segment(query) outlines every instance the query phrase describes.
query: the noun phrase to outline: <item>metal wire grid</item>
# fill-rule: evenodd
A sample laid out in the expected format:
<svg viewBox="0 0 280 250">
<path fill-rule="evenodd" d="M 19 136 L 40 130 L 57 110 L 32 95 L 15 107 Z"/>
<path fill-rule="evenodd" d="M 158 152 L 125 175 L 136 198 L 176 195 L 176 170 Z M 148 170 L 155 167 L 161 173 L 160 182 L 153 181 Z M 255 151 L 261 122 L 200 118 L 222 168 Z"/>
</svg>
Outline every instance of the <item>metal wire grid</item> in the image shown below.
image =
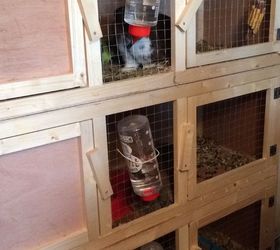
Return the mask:
<svg viewBox="0 0 280 250">
<path fill-rule="evenodd" d="M 138 250 L 150 250 L 155 249 L 160 250 L 160 247 L 165 250 L 176 250 L 176 239 L 175 232 L 171 232 L 171 233 L 165 235 L 137 249 Z M 157 245 L 152 245 L 153 243 Z"/>
<path fill-rule="evenodd" d="M 266 91 L 261 91 L 225 100 L 197 107 L 197 181 L 200 182 L 236 168 L 240 167 L 248 163 L 256 160 L 262 158 L 263 154 L 264 121 L 265 119 Z"/>
<path fill-rule="evenodd" d="M 233 213 L 224 217 L 219 220 L 199 229 L 198 233 L 199 237 L 199 246 L 204 250 L 216 249 L 233 250 L 239 250 L 237 249 L 248 250 L 259 249 L 260 224 L 261 208 L 261 200 L 255 203 Z"/>
<path fill-rule="evenodd" d="M 103 38 L 101 40 L 102 60 L 103 72 L 103 81 L 104 83 L 142 76 L 150 75 L 169 71 L 171 63 L 171 28 L 170 19 L 169 0 L 161 0 L 161 7 L 157 25 L 152 28 L 150 37 L 152 44 L 153 51 L 150 62 L 144 65 L 140 65 L 136 70 L 124 70 L 125 63 L 118 48 L 119 42 L 118 36 L 128 36 L 128 26 L 124 21 L 124 10 L 125 0 L 116 0 L 112 1 L 106 0 L 98 0 L 99 10 L 99 18 L 103 34 Z"/>
<path fill-rule="evenodd" d="M 173 203 L 174 194 L 173 193 L 174 178 L 173 163 L 173 103 L 171 102 L 161 104 L 110 115 L 106 117 L 107 129 L 107 139 L 109 163 L 110 180 L 113 188 L 114 194 L 111 199 L 112 203 L 113 228 L 117 226 L 135 219 L 159 209 L 168 206 Z M 131 185 L 127 169 L 126 163 L 123 157 L 117 152 L 117 148 L 120 148 L 117 130 L 117 123 L 125 117 L 137 114 L 145 115 L 149 120 L 155 147 L 159 150 L 160 154 L 158 158 L 159 168 L 163 184 L 159 198 L 152 202 L 144 202 L 134 192 Z"/>
<path fill-rule="evenodd" d="M 204 0 L 197 14 L 197 40 L 196 51 L 199 53 L 230 48 L 240 47 L 243 46 L 268 42 L 269 40 L 270 18 L 271 0 Z M 248 23 L 248 22 L 253 5 L 259 8 L 265 14 L 261 22 L 260 20 L 260 27 L 254 30 Z"/>
</svg>

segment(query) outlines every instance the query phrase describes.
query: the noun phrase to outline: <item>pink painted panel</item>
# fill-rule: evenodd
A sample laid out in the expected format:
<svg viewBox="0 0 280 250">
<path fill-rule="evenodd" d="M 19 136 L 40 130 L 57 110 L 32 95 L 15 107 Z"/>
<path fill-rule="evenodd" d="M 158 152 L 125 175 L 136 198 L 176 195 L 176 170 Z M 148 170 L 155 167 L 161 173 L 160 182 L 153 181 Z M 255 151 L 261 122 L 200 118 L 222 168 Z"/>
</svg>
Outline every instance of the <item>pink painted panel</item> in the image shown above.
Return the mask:
<svg viewBox="0 0 280 250">
<path fill-rule="evenodd" d="M 71 72 L 72 65 L 70 60 L 70 47 L 69 32 L 66 0 L 0 0 L 0 83 L 13 81 L 26 80 L 41 77 L 53 76 Z"/>
<path fill-rule="evenodd" d="M 85 228 L 85 224 L 81 173 L 80 144 L 78 138 L 64 141 L 19 152 L 0 157 L 0 249 L 19 250 L 28 249 L 54 241 L 64 236 L 79 230 Z"/>
</svg>

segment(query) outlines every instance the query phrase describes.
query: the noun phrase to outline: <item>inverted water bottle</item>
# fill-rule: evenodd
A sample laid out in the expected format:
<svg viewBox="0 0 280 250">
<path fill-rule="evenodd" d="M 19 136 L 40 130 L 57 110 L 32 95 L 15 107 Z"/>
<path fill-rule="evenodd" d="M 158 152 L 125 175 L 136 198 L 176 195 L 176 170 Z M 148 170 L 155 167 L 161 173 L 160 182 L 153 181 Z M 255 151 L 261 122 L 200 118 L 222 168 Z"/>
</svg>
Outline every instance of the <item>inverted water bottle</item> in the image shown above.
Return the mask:
<svg viewBox="0 0 280 250">
<path fill-rule="evenodd" d="M 150 128 L 149 122 L 146 116 L 138 115 L 133 115 L 125 118 L 118 123 L 118 131 L 122 150 L 121 154 L 126 160 L 127 165 L 132 186 L 135 193 L 145 201 L 151 201 L 156 199 L 159 195 L 160 190 L 162 186 L 162 182 L 159 170 L 157 158 L 160 153 L 155 149 Z"/>
<path fill-rule="evenodd" d="M 151 31 L 151 27 L 157 25 L 160 5 L 160 0 L 126 0 L 125 7 L 124 21 L 129 24 L 129 27 L 128 31 L 136 40 L 141 38 L 143 37 L 147 37 L 149 36 Z"/>
</svg>

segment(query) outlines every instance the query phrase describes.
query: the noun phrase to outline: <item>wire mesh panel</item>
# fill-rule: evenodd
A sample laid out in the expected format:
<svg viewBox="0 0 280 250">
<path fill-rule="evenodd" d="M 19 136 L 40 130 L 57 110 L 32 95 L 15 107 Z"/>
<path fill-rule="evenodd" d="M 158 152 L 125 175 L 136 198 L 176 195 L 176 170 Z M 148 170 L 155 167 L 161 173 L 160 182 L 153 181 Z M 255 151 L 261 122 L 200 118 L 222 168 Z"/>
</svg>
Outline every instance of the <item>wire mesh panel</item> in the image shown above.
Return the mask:
<svg viewBox="0 0 280 250">
<path fill-rule="evenodd" d="M 197 107 L 197 181 L 200 182 L 242 166 L 263 157 L 263 152 L 264 122 L 265 118 L 266 91 L 261 91 L 225 100 L 212 103 Z"/>
<path fill-rule="evenodd" d="M 238 47 L 255 44 L 264 43 L 269 41 L 270 18 L 271 4 L 271 0 L 204 0 L 197 14 L 197 39 L 196 49 L 197 53 L 201 53 L 211 51 Z"/>
<path fill-rule="evenodd" d="M 173 186 L 174 182 L 173 177 L 174 176 L 173 169 L 173 103 L 171 102 L 161 104 L 110 115 L 106 117 L 107 127 L 107 134 L 109 161 L 109 166 L 110 180 L 113 188 L 114 194 L 111 199 L 112 203 L 112 211 L 113 227 L 120 225 L 164 207 L 168 206 L 173 203 Z M 143 115 L 147 117 L 149 121 L 151 129 L 154 146 L 158 150 L 159 154 L 157 158 L 162 184 L 159 197 L 153 201 L 143 201 L 140 196 L 135 194 L 132 187 L 129 175 L 127 163 L 123 156 L 118 153 L 118 149 L 121 149 L 120 141 L 118 136 L 117 125 L 120 120 L 131 115 Z"/>
<path fill-rule="evenodd" d="M 136 249 L 139 250 L 176 250 L 176 243 L 175 232 L 172 232 L 159 238 L 149 243 L 144 245 L 139 248 Z"/>
<path fill-rule="evenodd" d="M 128 24 L 124 22 L 124 12 L 125 0 L 98 0 L 100 22 L 103 34 L 103 38 L 101 40 L 103 75 L 103 82 L 108 82 L 131 78 L 169 71 L 170 70 L 171 56 L 171 33 L 169 0 L 160 0 L 160 10 L 157 25 L 152 27 L 150 36 L 135 41 L 132 36 L 128 32 Z"/>
<path fill-rule="evenodd" d="M 250 250 L 259 249 L 260 220 L 261 212 L 261 201 L 259 201 L 242 209 L 224 217 L 219 220 L 214 222 L 199 229 L 198 234 L 198 242 L 200 247 L 204 250 L 216 249 L 233 250 Z"/>
</svg>

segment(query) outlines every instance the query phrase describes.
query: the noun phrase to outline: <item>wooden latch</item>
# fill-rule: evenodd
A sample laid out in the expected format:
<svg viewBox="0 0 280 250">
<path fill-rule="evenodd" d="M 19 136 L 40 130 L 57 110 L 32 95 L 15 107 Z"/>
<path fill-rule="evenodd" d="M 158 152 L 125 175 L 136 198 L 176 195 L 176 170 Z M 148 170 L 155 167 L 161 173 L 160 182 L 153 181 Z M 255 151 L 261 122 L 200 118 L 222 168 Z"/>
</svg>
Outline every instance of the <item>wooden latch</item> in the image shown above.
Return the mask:
<svg viewBox="0 0 280 250">
<path fill-rule="evenodd" d="M 181 148 L 181 156 L 179 170 L 182 171 L 187 171 L 189 170 L 191 165 L 192 153 L 194 141 L 194 126 L 193 124 L 185 123 L 182 125 L 181 134 L 181 140 L 180 144 Z"/>
<path fill-rule="evenodd" d="M 177 22 L 176 21 L 176 26 L 178 26 L 182 31 L 186 32 L 188 29 L 190 25 L 190 24 L 195 16 L 197 11 L 201 4 L 203 0 L 190 0 L 186 5 L 179 18 Z"/>
<path fill-rule="evenodd" d="M 86 32 L 87 30 L 88 37 L 90 41 L 97 41 L 103 36 L 102 32 L 98 18 L 97 0 L 78 0 L 78 2 L 80 9 L 84 21 Z"/>
<path fill-rule="evenodd" d="M 108 199 L 113 193 L 112 187 L 107 172 L 105 169 L 106 165 L 104 165 L 104 162 L 98 156 L 98 149 L 96 148 L 92 150 L 91 150 L 86 153 L 88 159 L 97 185 L 103 200 Z"/>
</svg>

